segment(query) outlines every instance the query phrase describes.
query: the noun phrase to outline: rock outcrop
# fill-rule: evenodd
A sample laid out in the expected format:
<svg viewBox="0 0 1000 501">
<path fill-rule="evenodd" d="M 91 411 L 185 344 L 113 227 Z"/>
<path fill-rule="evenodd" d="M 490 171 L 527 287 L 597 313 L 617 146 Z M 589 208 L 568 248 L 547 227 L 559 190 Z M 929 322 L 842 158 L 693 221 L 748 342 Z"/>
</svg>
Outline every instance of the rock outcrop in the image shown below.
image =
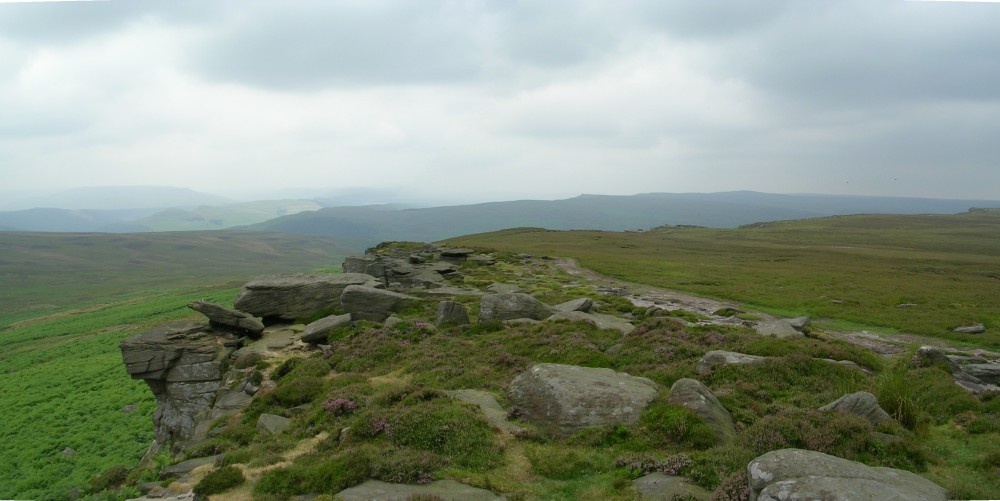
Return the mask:
<svg viewBox="0 0 1000 501">
<path fill-rule="evenodd" d="M 342 315 L 333 315 L 322 318 L 306 325 L 299 338 L 304 342 L 314 344 L 326 344 L 328 335 L 333 331 L 338 328 L 350 325 L 352 321 L 351 313 Z"/>
<path fill-rule="evenodd" d="M 533 423 L 546 432 L 556 436 L 567 436 L 588 427 L 610 424 L 634 424 L 657 393 L 659 388 L 653 381 L 604 368 L 591 368 L 558 364 L 545 363 L 535 365 L 515 378 L 509 387 L 508 396 L 513 404 L 523 415 L 526 420 Z"/>
<path fill-rule="evenodd" d="M 783 319 L 758 324 L 755 328 L 756 332 L 763 336 L 770 336 L 780 338 L 786 338 L 803 337 L 803 333 L 796 329 L 789 320 Z"/>
<path fill-rule="evenodd" d="M 725 409 L 711 390 L 699 381 L 688 378 L 683 378 L 676 381 L 671 388 L 668 397 L 668 403 L 685 407 L 692 410 L 699 418 L 713 429 L 718 443 L 727 443 L 733 440 L 736 434 L 734 425 L 729 411 Z"/>
<path fill-rule="evenodd" d="M 235 301 L 235 309 L 266 319 L 278 319 L 288 321 L 310 317 L 340 308 L 340 299 L 346 287 L 353 285 L 374 285 L 374 280 L 370 275 L 353 273 L 334 274 L 315 273 L 311 274 L 281 275 L 271 275 L 256 277 L 244 286 Z"/>
<path fill-rule="evenodd" d="M 552 321 L 566 320 L 571 321 L 581 321 L 595 326 L 601 329 L 614 329 L 626 334 L 631 333 L 636 327 L 624 319 L 610 315 L 585 313 L 581 311 L 558 311 L 545 320 Z"/>
<path fill-rule="evenodd" d="M 672 476 L 659 472 L 655 472 L 633 480 L 632 485 L 640 494 L 643 500 L 656 501 L 672 501 L 676 499 L 703 501 L 709 501 L 712 493 L 682 477 Z"/>
<path fill-rule="evenodd" d="M 336 494 L 336 498 L 345 501 L 396 500 L 424 499 L 435 500 L 492 501 L 500 501 L 504 498 L 488 490 L 472 487 L 453 480 L 437 480 L 426 485 L 396 484 L 375 480 L 370 480 L 355 486 L 341 491 Z"/>
<path fill-rule="evenodd" d="M 917 474 L 895 469 L 870 467 L 864 464 L 813 451 L 794 449 L 784 449 L 769 452 L 751 461 L 748 465 L 750 492 L 750 501 L 768 501 L 804 499 L 842 500 L 901 501 L 921 500 L 925 501 L 944 500 L 948 499 L 946 490 Z"/>
<path fill-rule="evenodd" d="M 351 315 L 351 319 L 362 320 L 383 321 L 393 313 L 415 305 L 420 302 L 420 298 L 400 293 L 358 285 L 349 285 L 344 289 L 340 299 L 341 307 Z"/>
<path fill-rule="evenodd" d="M 972 393 L 1000 392 L 1000 387 L 995 382 L 999 376 L 994 366 L 999 365 L 995 362 L 980 364 L 962 364 L 956 361 L 965 357 L 955 357 L 947 355 L 938 348 L 930 346 L 922 346 L 917 350 L 910 364 L 917 367 L 925 367 L 938 365 L 950 371 L 955 379 L 956 384 Z M 981 375 L 987 378 L 982 380 Z"/>
<path fill-rule="evenodd" d="M 559 312 L 579 312 L 588 313 L 593 306 L 593 301 L 588 298 L 580 298 L 572 300 L 554 306 L 553 309 Z"/>
<path fill-rule="evenodd" d="M 881 408 L 876 397 L 872 393 L 862 391 L 845 395 L 819 409 L 822 411 L 844 412 L 854 414 L 862 417 L 869 421 L 873 426 L 877 426 L 882 423 L 892 420 L 891 416 Z"/>
<path fill-rule="evenodd" d="M 194 436 L 197 423 L 196 416 L 215 402 L 217 394 L 223 384 L 222 365 L 231 352 L 231 346 L 235 346 L 235 338 L 230 332 L 219 332 L 203 324 L 186 322 L 163 325 L 141 335 L 121 341 L 120 347 L 127 372 L 135 379 L 142 379 L 148 384 L 156 399 L 157 405 L 153 418 L 156 443 L 177 449 Z"/>
<path fill-rule="evenodd" d="M 553 314 L 554 310 L 529 294 L 521 293 L 501 293 L 499 294 L 489 294 L 482 296 L 480 305 L 479 322 L 485 322 L 511 320 L 525 318 L 536 320 L 544 320 Z"/>
<path fill-rule="evenodd" d="M 720 365 L 735 365 L 760 363 L 769 359 L 769 357 L 758 356 L 720 350 L 713 350 L 708 352 L 697 362 L 696 371 L 701 375 L 709 374 L 716 367 Z"/>
<path fill-rule="evenodd" d="M 436 316 L 436 325 L 440 326 L 449 325 L 466 325 L 470 323 L 467 309 L 463 304 L 451 301 L 443 301 L 439 304 Z"/>
</svg>

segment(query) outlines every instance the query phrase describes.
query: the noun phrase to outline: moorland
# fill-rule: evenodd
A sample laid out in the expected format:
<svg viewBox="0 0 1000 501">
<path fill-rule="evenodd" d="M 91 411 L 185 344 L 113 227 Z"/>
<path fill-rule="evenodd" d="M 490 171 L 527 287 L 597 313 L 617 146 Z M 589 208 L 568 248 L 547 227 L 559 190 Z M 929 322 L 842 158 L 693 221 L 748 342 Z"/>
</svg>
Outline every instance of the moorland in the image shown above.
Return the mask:
<svg viewBox="0 0 1000 501">
<path fill-rule="evenodd" d="M 213 441 L 140 467 L 136 464 L 151 439 L 152 396 L 141 382 L 131 381 L 122 368 L 117 342 L 168 320 L 198 318 L 183 305 L 202 298 L 231 306 L 239 285 L 261 272 L 333 269 L 339 261 L 331 241 L 325 254 L 304 252 L 297 261 L 283 259 L 303 249 L 258 253 L 251 232 L 241 244 L 207 249 L 201 260 L 170 258 L 200 235 L 168 234 L 131 252 L 114 270 L 70 266 L 91 250 L 97 255 L 129 248 L 121 241 L 102 249 L 98 235 L 91 245 L 61 247 L 52 269 L 43 235 L 17 235 L 21 248 L 39 250 L 3 254 L 7 276 L 30 265 L 52 273 L 5 296 L 9 313 L 0 325 L 4 409 L 13 409 L 0 432 L 5 455 L 0 466 L 0 497 L 62 498 L 72 489 L 98 497 L 127 497 L 169 462 L 221 451 L 247 481 L 227 487 L 230 498 L 279 499 L 298 494 L 335 492 L 369 477 L 408 482 L 447 477 L 523 499 L 633 499 L 630 480 L 651 471 L 671 471 L 724 495 L 754 456 L 781 447 L 808 448 L 867 463 L 916 471 L 960 498 L 998 497 L 1000 460 L 992 446 L 1000 440 L 1000 400 L 994 394 L 974 395 L 955 385 L 951 374 L 939 367 L 915 368 L 909 362 L 917 345 L 926 341 L 968 349 L 1000 347 L 1000 214 L 972 213 L 950 216 L 848 216 L 767 223 L 734 229 L 662 227 L 640 232 L 557 231 L 523 228 L 456 238 L 447 244 L 471 247 L 495 257 L 496 264 L 463 263 L 456 285 L 482 289 L 496 282 L 511 283 L 549 304 L 585 296 L 635 324 L 640 335 L 626 335 L 575 321 L 513 326 L 474 322 L 478 296 L 459 296 L 473 316 L 473 326 L 431 328 L 435 312 L 429 304 L 400 313 L 404 321 L 393 328 L 365 321 L 330 334 L 331 355 L 301 353 L 260 360 L 247 368 L 275 381 L 277 391 L 255 401 L 240 417 L 221 424 Z M 472 388 L 494 392 L 506 407 L 505 390 L 515 375 L 539 361 L 607 368 L 649 378 L 664 389 L 636 426 L 597 428 L 559 439 L 532 432 L 530 423 L 512 421 L 530 431 L 517 436 L 492 431 L 474 410 L 451 402 L 442 391 Z M 814 326 L 804 339 L 764 339 L 740 325 L 699 324 L 699 314 L 680 309 L 657 315 L 601 288 L 599 281 L 565 272 L 541 256 L 566 257 L 615 280 L 682 291 L 738 303 L 747 322 L 763 315 L 812 317 Z M 723 446 L 704 440 L 703 429 L 666 404 L 666 391 L 677 379 L 694 376 L 698 358 L 714 348 L 777 358 L 760 366 L 726 367 L 702 379 L 732 414 L 739 436 Z M 879 428 L 814 409 L 847 392 L 870 390 L 895 420 Z M 835 331 L 868 331 L 899 342 L 904 352 L 886 357 L 828 335 Z M 300 406 L 289 432 L 271 436 L 253 427 L 261 413 L 283 413 Z M 357 403 L 358 412 L 333 412 L 323 406 L 334 396 Z M 853 361 L 875 375 L 816 361 L 814 357 Z M 984 334 L 959 334 L 954 327 L 982 323 Z M 383 420 L 398 433 L 381 434 L 369 425 Z M 886 445 L 874 434 L 888 433 L 901 439 Z M 343 428 L 359 430 L 341 441 Z M 149 241 L 149 234 L 122 238 Z M 163 254 L 143 263 L 159 247 Z"/>
</svg>

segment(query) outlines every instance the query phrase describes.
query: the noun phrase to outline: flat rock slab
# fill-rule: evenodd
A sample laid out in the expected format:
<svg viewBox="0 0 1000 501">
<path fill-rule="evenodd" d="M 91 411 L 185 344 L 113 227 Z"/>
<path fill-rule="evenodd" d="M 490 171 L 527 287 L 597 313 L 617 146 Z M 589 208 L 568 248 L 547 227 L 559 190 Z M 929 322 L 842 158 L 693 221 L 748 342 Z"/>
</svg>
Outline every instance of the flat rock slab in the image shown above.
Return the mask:
<svg viewBox="0 0 1000 501">
<path fill-rule="evenodd" d="M 986 364 L 968 364 L 963 366 L 963 370 L 968 374 L 973 376 L 985 383 L 992 384 L 996 384 L 1000 383 L 1000 363 L 988 363 Z"/>
<path fill-rule="evenodd" d="M 698 373 L 703 375 L 711 373 L 714 368 L 721 365 L 736 365 L 760 363 L 769 359 L 769 357 L 759 356 L 720 350 L 714 350 L 706 353 L 699 361 L 696 367 Z"/>
<path fill-rule="evenodd" d="M 490 491 L 469 486 L 453 480 L 447 479 L 433 482 L 427 485 L 393 484 L 375 480 L 370 480 L 356 486 L 341 491 L 336 494 L 336 498 L 345 501 L 406 501 L 413 498 L 424 499 L 439 499 L 447 501 L 498 501 L 506 499 Z"/>
<path fill-rule="evenodd" d="M 734 439 L 736 434 L 731 415 L 722 405 L 708 387 L 696 380 L 688 378 L 683 378 L 676 381 L 670 390 L 667 403 L 685 407 L 693 411 L 700 419 L 711 427 L 715 433 L 717 442 L 722 444 L 730 442 Z"/>
<path fill-rule="evenodd" d="M 505 293 L 514 293 L 520 291 L 520 287 L 516 285 L 512 284 L 500 283 L 493 283 L 486 287 L 487 291 L 498 294 Z"/>
<path fill-rule="evenodd" d="M 264 430 L 274 434 L 278 434 L 288 429 L 291 425 L 291 420 L 281 416 L 266 413 L 260 415 L 257 425 L 257 429 Z"/>
<path fill-rule="evenodd" d="M 621 318 L 610 315 L 585 313 L 580 311 L 560 311 L 545 319 L 551 321 L 567 320 L 570 321 L 582 321 L 595 326 L 601 329 L 615 329 L 625 334 L 629 334 L 635 329 L 634 325 Z"/>
<path fill-rule="evenodd" d="M 511 432 L 518 432 L 524 429 L 508 422 L 507 417 L 507 412 L 500 405 L 493 394 L 480 390 L 464 389 L 447 391 L 445 393 L 455 399 L 467 403 L 478 406 L 483 413 L 487 421 L 497 428 Z"/>
<path fill-rule="evenodd" d="M 322 318 L 306 325 L 299 338 L 304 342 L 313 344 L 322 343 L 326 344 L 328 335 L 334 330 L 338 328 L 347 326 L 351 324 L 352 318 L 350 314 L 333 315 Z"/>
<path fill-rule="evenodd" d="M 872 467 L 856 462 L 817 452 L 797 449 L 783 449 L 769 452 L 751 461 L 748 465 L 750 491 L 749 501 L 761 501 L 807 499 L 839 500 L 904 501 L 917 500 L 932 501 L 948 499 L 946 490 L 919 475 L 902 470 Z"/>
<path fill-rule="evenodd" d="M 350 285 L 374 284 L 374 278 L 368 274 L 354 273 L 328 274 L 315 273 L 309 274 L 260 276 L 245 284 L 235 301 L 235 308 L 259 317 L 291 320 L 310 317 L 318 313 L 335 309 L 340 307 L 340 298 L 345 288 Z"/>
<path fill-rule="evenodd" d="M 869 421 L 873 426 L 877 426 L 882 423 L 892 420 L 891 416 L 880 407 L 877 399 L 872 393 L 862 391 L 845 395 L 827 405 L 823 406 L 818 410 L 851 413 L 862 417 Z"/>
<path fill-rule="evenodd" d="M 571 312 L 576 311 L 585 313 L 589 312 L 593 305 L 593 301 L 588 298 L 579 298 L 556 305 L 553 307 L 556 311 L 565 312 Z"/>
<path fill-rule="evenodd" d="M 172 465 L 166 467 L 161 470 L 160 477 L 162 479 L 176 478 L 189 473 L 196 468 L 206 465 L 217 465 L 221 463 L 224 455 L 220 455 L 191 459 Z"/>
<path fill-rule="evenodd" d="M 711 492 L 697 485 L 682 477 L 671 476 L 663 473 L 655 472 L 634 480 L 632 485 L 640 493 L 642 500 L 661 501 L 672 501 L 676 499 L 707 501 L 711 498 Z"/>
<path fill-rule="evenodd" d="M 344 288 L 340 301 L 343 308 L 350 314 L 352 319 L 361 320 L 383 321 L 393 313 L 415 305 L 421 301 L 419 298 L 405 294 L 359 285 L 350 285 Z"/>
<path fill-rule="evenodd" d="M 546 432 L 558 436 L 567 436 L 588 427 L 616 424 L 634 424 L 658 392 L 658 385 L 649 379 L 638 377 L 604 368 L 592 368 L 558 364 L 545 363 L 535 365 L 515 378 L 509 387 L 508 396 L 516 407 L 522 411 L 525 418 Z"/>
</svg>

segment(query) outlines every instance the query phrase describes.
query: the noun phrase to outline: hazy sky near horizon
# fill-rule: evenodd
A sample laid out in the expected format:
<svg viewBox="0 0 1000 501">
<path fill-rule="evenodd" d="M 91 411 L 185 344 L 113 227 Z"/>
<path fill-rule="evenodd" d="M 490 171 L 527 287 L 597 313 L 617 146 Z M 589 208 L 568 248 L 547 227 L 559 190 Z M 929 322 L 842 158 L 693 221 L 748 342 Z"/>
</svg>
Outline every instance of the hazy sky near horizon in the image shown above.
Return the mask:
<svg viewBox="0 0 1000 501">
<path fill-rule="evenodd" d="M 97 185 L 171 185 L 224 194 L 292 187 L 368 187 L 413 193 L 415 197 L 472 200 L 567 197 L 582 193 L 705 192 L 734 190 L 1000 199 L 1000 4 L 888 0 L 700 1 L 696 0 L 398 1 L 120 0 L 101 2 L 0 3 L 0 190 L 48 190 Z"/>
</svg>

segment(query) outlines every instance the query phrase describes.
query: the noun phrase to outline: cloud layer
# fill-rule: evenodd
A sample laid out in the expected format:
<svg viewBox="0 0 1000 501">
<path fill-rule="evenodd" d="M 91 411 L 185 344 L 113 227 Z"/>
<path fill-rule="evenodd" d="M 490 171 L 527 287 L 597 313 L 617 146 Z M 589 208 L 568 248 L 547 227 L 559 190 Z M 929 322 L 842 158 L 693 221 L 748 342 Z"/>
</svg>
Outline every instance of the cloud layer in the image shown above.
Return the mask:
<svg viewBox="0 0 1000 501">
<path fill-rule="evenodd" d="M 549 2 L 440 1 L 133 1 L 0 4 L 0 171 L 5 189 L 47 189 L 89 185 L 166 184 L 222 193 L 288 187 L 367 187 L 410 190 L 423 196 L 454 199 L 555 198 L 584 193 L 750 190 L 982 198 L 1000 198 L 1000 85 L 1000 4 L 850 0 L 834 2 L 553 1 Z"/>
</svg>

